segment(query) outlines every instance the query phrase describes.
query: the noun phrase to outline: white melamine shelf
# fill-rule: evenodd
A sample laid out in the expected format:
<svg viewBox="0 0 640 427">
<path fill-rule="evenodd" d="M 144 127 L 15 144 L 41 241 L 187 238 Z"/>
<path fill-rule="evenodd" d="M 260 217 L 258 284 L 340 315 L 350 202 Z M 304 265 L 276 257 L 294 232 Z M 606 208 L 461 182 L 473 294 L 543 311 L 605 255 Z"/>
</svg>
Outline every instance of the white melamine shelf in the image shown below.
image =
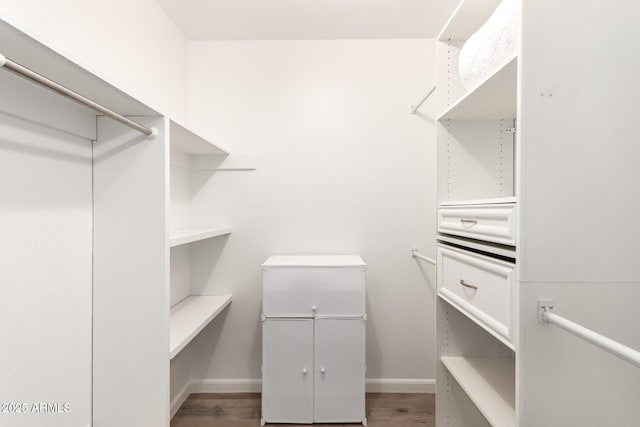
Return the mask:
<svg viewBox="0 0 640 427">
<path fill-rule="evenodd" d="M 470 398 L 493 427 L 512 427 L 516 426 L 515 409 L 515 372 L 514 359 L 508 358 L 458 357 L 444 357 L 440 360 L 453 377 Z"/>
<path fill-rule="evenodd" d="M 23 30 L 17 21 L 0 11 L 0 52 L 9 59 L 42 75 L 90 99 L 122 114 L 128 116 L 157 116 L 161 114 L 147 106 L 116 87 L 92 71 L 78 65 L 82 61 L 77 61 L 73 58 L 68 58 L 56 52 L 56 50 L 39 41 L 37 34 Z M 59 100 L 66 99 L 56 95 Z"/>
<path fill-rule="evenodd" d="M 200 332 L 227 306 L 231 303 L 232 297 L 231 295 L 224 296 L 190 296 L 170 309 L 170 358 L 172 359 Z"/>
<path fill-rule="evenodd" d="M 456 40 L 465 41 L 483 25 L 495 10 L 501 0 L 462 0 L 443 29 L 436 39 L 441 41 Z"/>
<path fill-rule="evenodd" d="M 185 228 L 173 230 L 170 233 L 170 247 L 173 247 L 197 241 L 215 237 L 230 234 L 232 230 L 231 227 L 191 227 L 189 228 Z"/>
<path fill-rule="evenodd" d="M 170 120 L 170 142 L 171 148 L 188 154 L 203 155 L 226 155 L 229 153 L 217 145 L 200 136 L 183 126 L 173 120 Z"/>
<path fill-rule="evenodd" d="M 448 108 L 437 120 L 455 119 L 482 120 L 510 118 L 515 118 L 517 111 L 517 56 L 515 53 L 500 66 L 489 76 L 475 87 L 470 90 L 455 103 Z"/>
<path fill-rule="evenodd" d="M 443 207 L 448 206 L 458 206 L 481 205 L 486 205 L 507 204 L 516 202 L 516 196 L 506 196 L 508 197 L 494 198 L 481 199 L 459 200 L 449 200 L 440 202 L 439 205 Z"/>
</svg>

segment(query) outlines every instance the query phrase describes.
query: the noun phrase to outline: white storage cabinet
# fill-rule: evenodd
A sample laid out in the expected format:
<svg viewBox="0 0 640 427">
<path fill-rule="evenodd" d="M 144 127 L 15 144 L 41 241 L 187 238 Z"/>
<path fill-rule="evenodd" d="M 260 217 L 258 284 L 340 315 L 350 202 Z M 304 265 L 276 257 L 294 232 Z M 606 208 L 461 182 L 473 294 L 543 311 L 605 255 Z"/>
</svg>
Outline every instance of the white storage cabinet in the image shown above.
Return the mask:
<svg viewBox="0 0 640 427">
<path fill-rule="evenodd" d="M 365 264 L 359 256 L 272 256 L 263 264 L 263 355 L 262 378 L 262 422 L 301 423 L 361 422 L 366 425 L 365 406 L 365 341 L 366 323 Z"/>
</svg>

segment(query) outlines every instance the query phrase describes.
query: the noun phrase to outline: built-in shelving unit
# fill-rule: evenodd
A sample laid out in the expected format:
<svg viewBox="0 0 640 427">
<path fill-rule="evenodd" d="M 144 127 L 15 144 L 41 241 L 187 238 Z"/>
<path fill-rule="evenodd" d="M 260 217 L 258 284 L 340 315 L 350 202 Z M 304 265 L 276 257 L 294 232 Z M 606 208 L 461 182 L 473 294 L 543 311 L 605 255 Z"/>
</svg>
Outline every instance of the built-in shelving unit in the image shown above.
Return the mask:
<svg viewBox="0 0 640 427">
<path fill-rule="evenodd" d="M 515 414 L 515 393 L 514 360 L 505 358 L 469 357 L 449 357 L 440 358 L 442 363 L 493 427 L 513 427 L 516 421 Z"/>
<path fill-rule="evenodd" d="M 215 212 L 202 213 L 194 202 L 201 187 L 212 175 L 216 168 L 203 172 L 201 162 L 218 165 L 228 158 L 229 152 L 180 124 L 172 120 L 169 122 L 170 144 L 169 168 L 170 188 L 169 234 L 170 262 L 170 359 L 171 403 L 170 414 L 173 416 L 189 394 L 192 374 L 190 355 L 185 352 L 179 357 L 175 357 L 231 303 L 231 295 L 216 295 L 215 288 L 211 292 L 210 278 L 199 273 L 201 263 L 195 264 L 192 259 L 202 257 L 203 253 L 210 250 L 211 246 L 194 244 L 206 240 L 213 245 L 224 245 L 233 229 L 223 219 L 217 218 Z M 215 264 L 215 259 L 208 258 L 210 263 Z M 227 294 L 226 289 L 219 294 Z"/>
<path fill-rule="evenodd" d="M 466 89 L 459 74 L 458 58 L 465 43 L 491 16 L 501 0 L 463 0 L 438 37 L 437 103 L 441 112 L 437 119 L 437 153 L 439 218 L 437 329 L 439 363 L 437 369 L 437 424 L 452 427 L 465 427 L 473 417 L 483 416 L 486 420 L 476 419 L 477 425 L 489 424 L 494 427 L 516 427 L 515 348 L 513 341 L 513 274 L 517 253 L 515 243 L 515 212 L 517 200 L 515 192 L 515 122 L 518 112 L 518 52 L 514 52 L 473 87 Z M 459 387 L 449 382 L 450 376 Z"/>
<path fill-rule="evenodd" d="M 616 46 L 615 39 L 640 41 L 639 32 L 632 28 L 638 6 L 569 0 L 560 3 L 513 0 L 462 0 L 436 41 L 436 124 L 438 225 L 436 321 L 436 424 L 440 427 L 487 427 L 636 425 L 640 415 L 638 370 L 540 320 L 537 308 L 542 300 L 553 300 L 553 306 L 585 326 L 640 349 L 640 335 L 627 320 L 637 309 L 640 278 L 634 256 L 640 232 L 634 221 L 640 210 L 637 169 L 632 166 L 640 154 L 640 146 L 628 143 L 636 138 L 637 129 L 615 123 L 636 123 L 634 105 L 640 95 L 626 88 L 640 67 L 627 48 Z M 583 390 L 613 390 L 590 398 Z M 625 202 L 614 209 L 608 201 L 621 199 Z M 593 21 L 598 23 L 599 31 L 593 32 Z M 579 8 L 580 19 L 573 18 Z"/>
<path fill-rule="evenodd" d="M 223 296 L 190 296 L 170 309 L 170 358 L 172 359 L 217 316 L 230 304 L 232 299 L 231 295 Z"/>
<path fill-rule="evenodd" d="M 231 227 L 190 227 L 180 229 L 172 230 L 170 234 L 170 246 L 174 247 L 214 237 L 230 234 L 232 230 Z"/>
</svg>

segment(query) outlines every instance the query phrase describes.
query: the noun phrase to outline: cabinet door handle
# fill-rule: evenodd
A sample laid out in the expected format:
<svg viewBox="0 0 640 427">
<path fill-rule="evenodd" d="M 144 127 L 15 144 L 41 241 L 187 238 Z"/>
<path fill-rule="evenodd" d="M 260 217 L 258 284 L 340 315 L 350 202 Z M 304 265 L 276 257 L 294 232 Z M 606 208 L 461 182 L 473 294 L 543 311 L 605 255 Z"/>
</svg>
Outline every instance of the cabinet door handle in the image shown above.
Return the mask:
<svg viewBox="0 0 640 427">
<path fill-rule="evenodd" d="M 302 374 L 305 375 L 306 375 L 308 371 L 307 372 L 307 368 L 303 368 L 302 370 Z"/>
<path fill-rule="evenodd" d="M 477 224 L 478 222 L 477 220 L 473 219 L 461 218 L 460 221 L 463 225 L 463 226 L 470 225 L 468 226 L 473 226 Z"/>
<path fill-rule="evenodd" d="M 324 374 L 326 371 L 324 367 L 321 367 L 320 372 L 322 374 Z"/>
<path fill-rule="evenodd" d="M 475 285 L 473 285 L 465 282 L 464 279 L 462 279 L 458 282 L 463 286 L 472 289 L 476 290 L 479 288 Z"/>
<path fill-rule="evenodd" d="M 311 308 L 312 311 L 315 312 L 317 311 L 317 306 L 315 305 L 314 304 Z"/>
</svg>

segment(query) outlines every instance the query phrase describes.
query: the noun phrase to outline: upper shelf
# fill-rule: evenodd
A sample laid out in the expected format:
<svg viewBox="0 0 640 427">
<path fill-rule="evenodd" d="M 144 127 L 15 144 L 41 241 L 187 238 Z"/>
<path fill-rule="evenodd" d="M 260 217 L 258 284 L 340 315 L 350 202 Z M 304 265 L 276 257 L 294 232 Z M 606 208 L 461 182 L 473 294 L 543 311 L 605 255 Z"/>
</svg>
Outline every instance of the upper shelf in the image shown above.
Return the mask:
<svg viewBox="0 0 640 427">
<path fill-rule="evenodd" d="M 469 91 L 440 115 L 437 120 L 455 119 L 482 120 L 508 118 L 516 118 L 517 112 L 517 53 L 509 58 L 490 75 L 476 86 Z"/>
<path fill-rule="evenodd" d="M 446 357 L 441 357 L 441 361 L 447 369 L 493 427 L 512 427 L 516 425 L 515 408 L 515 369 L 513 359 L 505 358 Z"/>
<path fill-rule="evenodd" d="M 228 234 L 232 231 L 231 227 L 190 227 L 187 228 L 172 230 L 170 234 L 170 247 L 173 247 L 197 241 Z"/>
<path fill-rule="evenodd" d="M 224 296 L 191 296 L 172 307 L 170 311 L 170 358 L 172 359 L 227 306 L 231 303 L 231 295 Z"/>
<path fill-rule="evenodd" d="M 483 25 L 495 10 L 501 0 L 462 0 L 437 38 L 437 40 L 443 41 L 452 40 L 466 40 Z"/>
<path fill-rule="evenodd" d="M 10 18 L 0 13 L 0 52 L 8 58 L 78 93 L 123 115 L 132 116 L 160 116 L 160 113 L 135 99 L 96 74 L 79 65 L 78 62 L 60 54 L 50 46 L 45 45 L 34 36 L 25 32 L 11 24 Z"/>
<path fill-rule="evenodd" d="M 187 154 L 206 155 L 228 155 L 227 151 L 209 141 L 186 128 L 173 120 L 170 120 L 170 144 L 172 148 Z"/>
</svg>

